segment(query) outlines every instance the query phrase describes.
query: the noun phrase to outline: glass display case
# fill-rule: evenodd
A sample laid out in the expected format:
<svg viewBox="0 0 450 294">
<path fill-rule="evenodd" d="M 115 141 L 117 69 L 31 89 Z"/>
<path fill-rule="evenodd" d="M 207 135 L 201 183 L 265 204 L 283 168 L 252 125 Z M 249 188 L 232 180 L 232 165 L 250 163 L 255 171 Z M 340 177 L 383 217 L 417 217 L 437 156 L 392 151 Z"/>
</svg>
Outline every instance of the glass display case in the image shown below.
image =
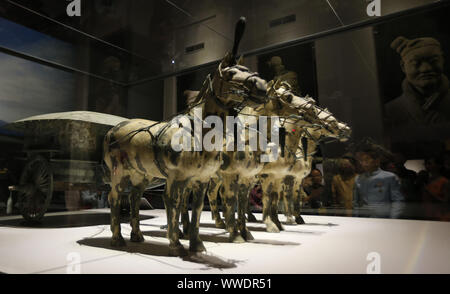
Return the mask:
<svg viewBox="0 0 450 294">
<path fill-rule="evenodd" d="M 450 1 L 417 0 L 380 1 L 346 0 L 309 1 L 305 0 L 224 1 L 214 0 L 163 0 L 141 1 L 97 0 L 54 1 L 50 0 L 1 0 L 0 8 L 0 228 L 11 224 L 9 217 L 23 216 L 28 222 L 44 222 L 48 213 L 71 213 L 98 209 L 109 210 L 110 175 L 118 169 L 109 170 L 105 163 L 103 141 L 107 132 L 130 119 L 142 119 L 157 122 L 168 121 L 189 109 L 189 99 L 206 89 L 206 76 L 215 74 L 226 53 L 233 49 L 236 21 L 243 15 L 246 19 L 245 32 L 239 47 L 240 64 L 272 85 L 283 82 L 287 83 L 292 94 L 303 99 L 314 99 L 314 107 L 331 115 L 351 129 L 351 135 L 346 141 L 320 137 L 312 149 L 302 149 L 307 173 L 298 176 L 288 198 L 286 190 L 278 196 L 275 212 L 300 226 L 306 217 L 346 217 L 344 222 L 389 219 L 432 221 L 446 226 L 450 220 L 450 94 L 448 76 L 450 72 L 450 48 Z M 140 206 L 158 209 L 158 217 L 164 215 L 165 177 L 160 177 L 145 189 Z M 264 203 L 261 177 L 256 176 L 249 190 L 246 205 L 248 223 L 253 215 L 263 216 Z M 203 209 L 225 213 L 227 200 L 205 198 Z M 121 213 L 128 216 L 130 212 L 126 198 L 133 188 L 126 186 Z M 298 146 L 305 148 L 307 144 L 305 136 Z M 40 199 L 31 204 L 28 200 L 36 196 Z M 293 134 L 298 130 L 293 129 L 286 132 Z"/>
</svg>

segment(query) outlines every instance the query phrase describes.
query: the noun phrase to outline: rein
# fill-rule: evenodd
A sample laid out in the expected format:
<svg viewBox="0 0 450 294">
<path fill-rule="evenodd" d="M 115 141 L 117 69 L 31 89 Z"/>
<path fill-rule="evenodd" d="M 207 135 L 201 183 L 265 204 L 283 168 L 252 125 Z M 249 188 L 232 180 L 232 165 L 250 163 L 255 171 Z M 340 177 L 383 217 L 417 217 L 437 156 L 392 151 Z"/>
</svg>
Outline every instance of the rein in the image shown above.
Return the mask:
<svg viewBox="0 0 450 294">
<path fill-rule="evenodd" d="M 169 122 L 179 115 L 186 115 L 191 120 L 195 119 L 190 115 L 188 115 L 192 109 L 204 103 L 206 98 L 205 96 L 208 91 L 212 94 L 208 97 L 220 108 L 227 111 L 230 115 L 237 116 L 243 109 L 242 105 L 245 101 L 245 98 L 236 106 L 229 106 L 223 103 L 219 98 L 223 97 L 216 94 L 214 90 L 211 74 L 208 75 L 204 82 L 201 90 L 195 103 L 190 104 L 186 109 L 173 115 L 162 121 L 156 122 L 149 126 L 131 131 L 120 139 L 109 143 L 109 146 L 123 142 L 126 140 L 131 140 L 133 137 L 142 132 L 147 132 L 151 137 L 151 144 L 154 145 L 158 141 L 160 136 L 170 127 Z M 230 84 L 236 84 L 236 86 L 244 87 L 245 90 L 233 89 L 225 94 L 234 94 L 248 99 L 251 96 L 245 93 L 251 90 L 243 84 L 245 83 L 240 84 L 233 82 L 227 82 Z M 150 130 L 151 128 L 163 123 L 167 123 L 154 135 Z M 222 70 L 219 69 L 220 87 L 222 90 L 225 80 L 222 75 Z M 258 75 L 255 73 L 247 77 L 245 81 L 254 76 Z M 204 122 L 203 118 L 201 122 Z"/>
</svg>

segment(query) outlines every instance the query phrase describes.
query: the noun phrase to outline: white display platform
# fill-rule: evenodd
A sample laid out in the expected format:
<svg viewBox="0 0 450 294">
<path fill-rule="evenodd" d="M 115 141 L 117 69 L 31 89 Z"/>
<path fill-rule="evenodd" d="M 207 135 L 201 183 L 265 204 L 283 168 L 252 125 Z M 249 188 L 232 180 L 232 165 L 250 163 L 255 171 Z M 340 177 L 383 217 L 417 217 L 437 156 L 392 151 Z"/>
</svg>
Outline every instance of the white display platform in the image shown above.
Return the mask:
<svg viewBox="0 0 450 294">
<path fill-rule="evenodd" d="M 285 231 L 278 233 L 266 233 L 261 222 L 247 224 L 256 240 L 248 243 L 240 244 L 227 243 L 228 235 L 224 230 L 214 228 L 210 212 L 206 211 L 202 213 L 200 232 L 206 248 L 206 253 L 183 258 L 168 256 L 168 241 L 165 237 L 165 231 L 159 228 L 167 222 L 164 210 L 141 211 L 141 215 L 147 215 L 155 217 L 141 222 L 141 229 L 145 236 L 145 243 L 137 244 L 128 242 L 131 229 L 128 224 L 122 224 L 122 233 L 127 242 L 127 247 L 123 249 L 113 249 L 109 246 L 110 230 L 108 224 L 82 227 L 55 227 L 25 228 L 20 225 L 8 225 L 8 220 L 21 217 L 0 218 L 0 272 L 9 273 L 67 273 L 98 274 L 121 273 L 174 274 L 270 274 L 337 273 L 365 274 L 370 264 L 378 264 L 381 273 L 391 274 L 429 273 L 450 274 L 450 223 L 445 222 L 312 216 L 304 216 L 307 225 L 285 226 Z M 47 216 L 109 213 L 108 208 L 72 213 L 47 214 Z M 379 256 L 379 262 L 372 260 L 373 256 Z M 183 245 L 188 246 L 188 240 L 182 240 Z M 261 214 L 256 214 L 257 219 L 261 220 Z M 280 216 L 281 221 L 285 220 L 285 216 Z"/>
</svg>

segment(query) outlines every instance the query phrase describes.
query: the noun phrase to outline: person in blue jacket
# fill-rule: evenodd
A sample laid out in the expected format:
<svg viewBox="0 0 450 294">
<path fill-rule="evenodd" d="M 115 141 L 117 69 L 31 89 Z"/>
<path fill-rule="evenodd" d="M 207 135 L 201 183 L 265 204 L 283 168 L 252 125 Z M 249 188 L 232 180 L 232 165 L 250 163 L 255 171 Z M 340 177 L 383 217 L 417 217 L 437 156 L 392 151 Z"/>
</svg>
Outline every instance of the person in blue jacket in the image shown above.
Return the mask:
<svg viewBox="0 0 450 294">
<path fill-rule="evenodd" d="M 401 183 L 399 178 L 393 173 L 380 169 L 380 154 L 375 150 L 366 149 L 362 151 L 357 152 L 356 156 L 363 172 L 356 177 L 353 196 L 353 204 L 354 208 L 359 207 L 369 209 L 371 217 L 382 217 L 399 218 L 404 210 L 404 203 L 405 199 L 401 192 Z"/>
</svg>

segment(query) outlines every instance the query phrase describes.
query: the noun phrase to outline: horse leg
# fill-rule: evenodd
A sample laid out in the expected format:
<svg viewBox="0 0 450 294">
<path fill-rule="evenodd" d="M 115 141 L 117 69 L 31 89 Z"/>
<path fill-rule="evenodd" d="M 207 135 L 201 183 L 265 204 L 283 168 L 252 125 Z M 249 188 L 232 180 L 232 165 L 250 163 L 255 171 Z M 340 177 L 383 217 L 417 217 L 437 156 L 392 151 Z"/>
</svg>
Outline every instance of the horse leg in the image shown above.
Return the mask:
<svg viewBox="0 0 450 294">
<path fill-rule="evenodd" d="M 281 232 L 284 229 L 279 220 L 278 215 L 278 209 L 280 197 L 282 193 L 281 189 L 280 188 L 279 181 L 275 181 L 275 185 L 272 194 L 271 212 L 272 220 Z"/>
<path fill-rule="evenodd" d="M 298 189 L 294 189 L 293 198 L 293 213 L 295 217 L 295 222 L 298 224 L 305 224 L 305 222 L 302 217 L 301 214 L 301 192 L 302 190 L 301 181 L 296 180 L 294 184 L 294 188 L 295 187 Z"/>
<path fill-rule="evenodd" d="M 245 212 L 248 210 L 248 197 L 251 187 L 248 181 L 242 180 L 242 184 L 239 184 L 238 197 L 238 227 L 241 235 L 243 239 L 247 241 L 252 240 L 254 240 L 254 238 L 246 226 Z"/>
<path fill-rule="evenodd" d="M 110 215 L 111 219 L 111 223 L 110 227 L 112 232 L 111 246 L 116 247 L 121 247 L 126 246 L 126 242 L 121 234 L 120 215 L 120 208 L 121 200 L 120 193 L 124 191 L 124 189 L 129 183 L 129 177 L 121 177 L 118 175 L 112 177 L 112 182 L 111 184 L 112 188 L 108 195 L 108 199 L 110 206 L 111 211 Z"/>
<path fill-rule="evenodd" d="M 220 186 L 220 180 L 217 178 L 211 178 L 209 187 L 207 191 L 207 194 L 210 206 L 212 217 L 212 218 L 215 222 L 216 229 L 217 228 L 225 229 L 226 227 L 224 221 L 221 219 L 218 204 L 218 195 Z"/>
<path fill-rule="evenodd" d="M 281 195 L 280 195 L 283 200 L 285 216 L 286 216 L 286 224 L 289 225 L 294 225 L 295 223 L 295 219 L 293 215 L 293 199 L 294 177 L 292 176 L 287 176 L 283 179 L 281 187 Z"/>
<path fill-rule="evenodd" d="M 249 192 L 247 196 L 246 212 L 247 214 L 248 222 L 257 222 L 257 220 L 255 216 L 254 216 L 252 211 L 251 208 L 250 196 L 250 192 Z M 251 190 L 253 186 L 254 186 L 252 181 L 251 180 L 250 190 Z"/>
<path fill-rule="evenodd" d="M 263 206 L 263 221 L 266 225 L 266 232 L 277 233 L 281 231 L 279 229 L 272 219 L 273 217 L 271 212 L 272 208 L 272 199 L 274 191 L 273 190 L 273 183 L 266 177 L 262 176 L 261 179 L 261 183 L 263 194 L 262 198 Z"/>
<path fill-rule="evenodd" d="M 183 231 L 179 233 L 181 238 L 187 238 L 189 235 L 189 226 L 190 222 L 189 217 L 189 198 L 191 194 L 191 189 L 186 188 L 183 193 L 182 198 L 181 215 L 181 219 L 183 227 Z"/>
<path fill-rule="evenodd" d="M 167 179 L 165 192 L 163 197 L 166 210 L 168 228 L 167 235 L 170 242 L 169 247 L 169 255 L 174 256 L 184 256 L 188 254 L 182 245 L 179 240 L 179 230 L 178 225 L 179 221 L 180 207 L 182 195 L 187 183 L 187 180 L 178 180 L 173 178 L 169 176 L 169 178 Z"/>
<path fill-rule="evenodd" d="M 200 238 L 199 233 L 200 219 L 204 204 L 204 198 L 206 191 L 208 187 L 208 182 L 204 183 L 204 182 L 197 181 L 194 186 L 193 189 L 192 213 L 190 225 L 189 236 L 190 243 L 189 248 L 190 252 L 198 252 L 207 251 L 203 244 L 202 240 Z"/>
<path fill-rule="evenodd" d="M 236 206 L 236 202 L 238 194 L 238 187 L 237 183 L 238 179 L 238 175 L 230 175 L 226 174 L 228 175 L 223 175 L 223 181 L 221 189 L 222 195 L 225 200 L 224 210 L 224 215 L 225 219 L 226 229 L 229 233 L 229 241 L 235 243 L 242 243 L 246 241 L 239 235 L 237 227 L 235 216 Z"/>
<path fill-rule="evenodd" d="M 257 222 L 257 220 L 252 211 L 251 208 L 250 198 L 248 194 L 247 197 L 247 218 L 248 222 Z"/>
<path fill-rule="evenodd" d="M 130 195 L 131 222 L 132 232 L 131 231 L 130 242 L 144 242 L 144 237 L 140 229 L 139 210 L 140 204 L 140 200 L 144 191 L 148 184 L 148 180 L 144 180 L 138 185 L 133 185 Z"/>
</svg>

